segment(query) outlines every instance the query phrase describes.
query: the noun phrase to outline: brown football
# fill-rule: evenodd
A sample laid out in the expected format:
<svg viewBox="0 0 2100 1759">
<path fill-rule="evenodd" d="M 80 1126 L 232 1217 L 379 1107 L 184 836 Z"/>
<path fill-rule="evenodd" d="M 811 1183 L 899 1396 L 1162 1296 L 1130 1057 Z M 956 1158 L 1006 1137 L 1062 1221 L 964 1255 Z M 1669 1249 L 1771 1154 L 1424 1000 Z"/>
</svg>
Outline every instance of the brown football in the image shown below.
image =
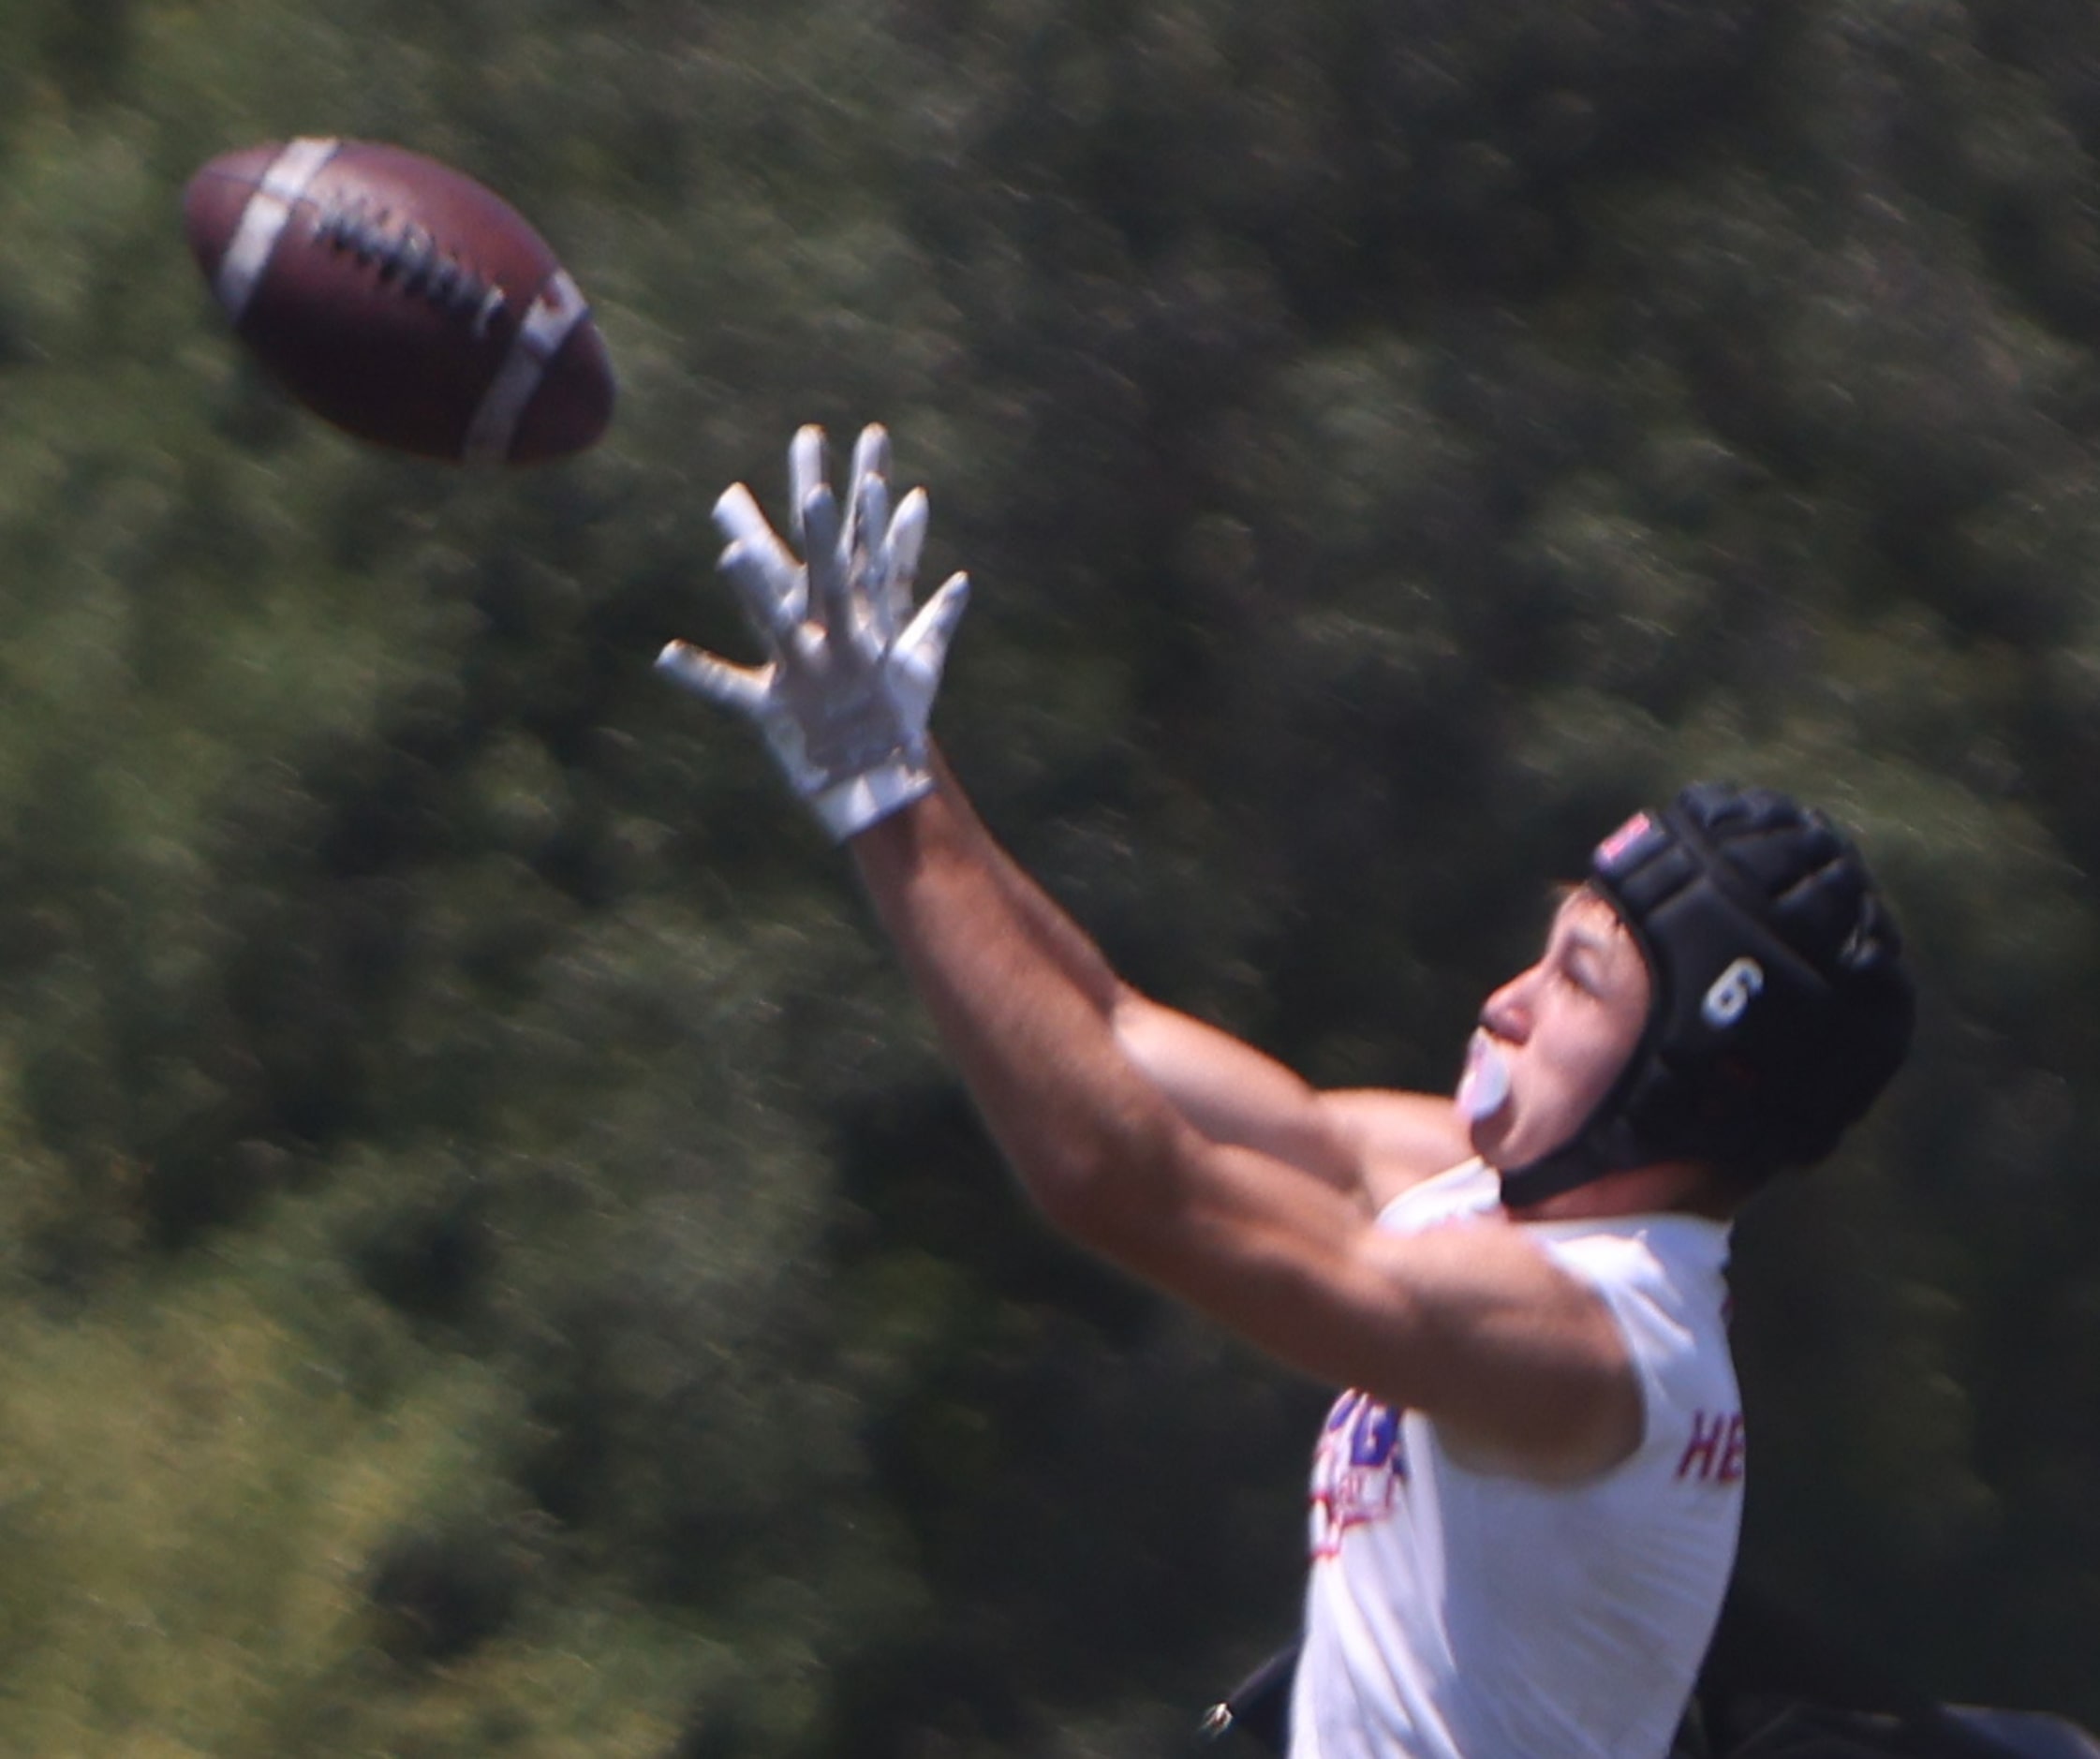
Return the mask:
<svg viewBox="0 0 2100 1759">
<path fill-rule="evenodd" d="M 366 440 L 424 455 L 468 462 L 534 462 L 576 452 L 595 443 L 610 421 L 615 388 L 608 352 L 583 297 L 547 243 L 514 209 L 475 180 L 435 160 L 392 145 L 308 137 L 221 155 L 195 173 L 184 196 L 188 244 L 237 332 L 292 394 L 326 420 Z"/>
</svg>

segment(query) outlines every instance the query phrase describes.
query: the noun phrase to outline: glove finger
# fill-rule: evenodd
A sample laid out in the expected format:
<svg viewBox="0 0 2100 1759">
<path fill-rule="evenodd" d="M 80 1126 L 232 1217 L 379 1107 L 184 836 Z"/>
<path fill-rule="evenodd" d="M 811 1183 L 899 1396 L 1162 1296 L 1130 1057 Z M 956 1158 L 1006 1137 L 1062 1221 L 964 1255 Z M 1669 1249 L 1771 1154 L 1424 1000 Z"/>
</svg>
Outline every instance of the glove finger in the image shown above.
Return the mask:
<svg viewBox="0 0 2100 1759">
<path fill-rule="evenodd" d="M 734 711 L 758 718 L 765 705 L 773 674 L 772 666 L 756 669 L 736 666 L 713 654 L 679 640 L 667 643 L 656 660 L 656 667 L 680 687 Z"/>
<path fill-rule="evenodd" d="M 842 531 L 840 510 L 829 485 L 820 482 L 810 493 L 802 506 L 813 614 L 827 631 L 838 636 L 850 636 L 857 623 L 849 572 L 841 544 Z"/>
<path fill-rule="evenodd" d="M 807 613 L 807 590 L 803 571 L 789 565 L 787 579 L 781 578 L 785 553 L 776 549 L 770 554 L 741 540 L 725 550 L 717 565 L 734 587 L 746 617 L 763 643 L 776 649 L 784 645 Z"/>
<path fill-rule="evenodd" d="M 950 642 L 969 598 L 968 578 L 958 572 L 931 598 L 886 658 L 882 677 L 883 687 L 909 750 L 921 753 Z"/>
<path fill-rule="evenodd" d="M 722 493 L 713 510 L 713 519 L 727 543 L 743 542 L 761 549 L 770 549 L 785 556 L 789 554 L 747 486 L 739 481 Z"/>
<path fill-rule="evenodd" d="M 828 445 L 823 428 L 811 423 L 797 430 L 791 444 L 789 459 L 790 497 L 794 535 L 803 543 L 806 556 L 808 553 L 806 519 L 806 504 L 812 493 L 828 482 Z"/>
<path fill-rule="evenodd" d="M 885 428 L 880 423 L 869 423 L 864 427 L 856 441 L 852 461 L 852 477 L 856 482 L 865 477 L 871 475 L 886 479 L 890 473 L 891 452 L 889 436 Z"/>
<path fill-rule="evenodd" d="M 742 565 L 762 568 L 771 590 L 785 607 L 783 613 L 800 617 L 805 592 L 801 567 L 776 535 L 747 488 L 739 482 L 719 496 L 714 510 L 715 523 L 729 542 L 718 567 L 728 568 L 730 552 L 742 550 L 748 560 Z M 770 615 L 760 624 L 762 630 L 774 620 Z"/>
<path fill-rule="evenodd" d="M 923 489 L 913 488 L 899 504 L 884 536 L 879 575 L 883 584 L 884 611 L 893 630 L 904 625 L 911 615 L 911 592 L 923 554 L 929 515 L 927 496 Z"/>
<path fill-rule="evenodd" d="M 848 534 L 848 548 L 872 551 L 880 540 L 887 519 L 871 519 L 865 495 L 869 479 L 875 479 L 886 507 L 890 452 L 887 432 L 879 424 L 870 423 L 862 430 L 854 448 L 847 487 L 850 501 L 850 523 Z"/>
<path fill-rule="evenodd" d="M 970 587 L 967 573 L 956 572 L 931 596 L 892 648 L 890 664 L 914 691 L 923 687 L 928 699 L 939 681 L 954 634 L 969 601 Z"/>
<path fill-rule="evenodd" d="M 848 537 L 847 551 L 856 566 L 880 575 L 885 534 L 891 522 L 888 480 L 880 475 L 871 473 L 855 478 L 851 525 Z"/>
</svg>

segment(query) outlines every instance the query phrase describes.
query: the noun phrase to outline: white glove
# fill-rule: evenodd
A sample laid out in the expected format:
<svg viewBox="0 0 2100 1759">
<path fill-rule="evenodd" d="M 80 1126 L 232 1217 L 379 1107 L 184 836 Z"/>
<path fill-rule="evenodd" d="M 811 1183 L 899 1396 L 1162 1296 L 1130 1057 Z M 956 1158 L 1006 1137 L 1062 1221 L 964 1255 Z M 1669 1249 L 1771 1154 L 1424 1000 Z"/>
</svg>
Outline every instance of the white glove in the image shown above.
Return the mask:
<svg viewBox="0 0 2100 1759">
<path fill-rule="evenodd" d="M 673 681 L 756 721 L 791 783 L 837 841 L 849 838 L 932 790 L 926 727 L 947 650 L 969 594 L 967 575 L 954 573 L 913 616 L 911 592 L 927 525 L 927 497 L 916 488 L 890 513 L 888 436 L 874 424 L 862 432 L 852 458 L 849 510 L 843 522 L 830 485 L 823 431 L 806 425 L 789 450 L 792 531 L 803 544 L 807 565 L 796 561 L 741 482 L 723 493 L 713 513 L 728 543 L 719 561 L 771 658 L 749 669 L 674 640 L 656 662 Z"/>
</svg>

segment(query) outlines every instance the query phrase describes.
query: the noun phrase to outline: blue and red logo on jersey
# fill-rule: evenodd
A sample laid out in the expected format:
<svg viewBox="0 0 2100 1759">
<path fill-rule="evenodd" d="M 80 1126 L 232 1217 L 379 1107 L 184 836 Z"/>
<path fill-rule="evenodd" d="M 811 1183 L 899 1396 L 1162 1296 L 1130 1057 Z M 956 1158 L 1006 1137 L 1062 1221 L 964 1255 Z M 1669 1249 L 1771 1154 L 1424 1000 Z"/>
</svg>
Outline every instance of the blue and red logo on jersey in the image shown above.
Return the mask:
<svg viewBox="0 0 2100 1759">
<path fill-rule="evenodd" d="M 1349 1528 L 1382 1519 L 1395 1508 L 1407 1481 L 1408 1468 L 1399 1412 L 1359 1391 L 1344 1394 L 1332 1408 L 1316 1450 L 1311 1483 L 1311 1550 L 1314 1557 L 1334 1556 Z"/>
</svg>

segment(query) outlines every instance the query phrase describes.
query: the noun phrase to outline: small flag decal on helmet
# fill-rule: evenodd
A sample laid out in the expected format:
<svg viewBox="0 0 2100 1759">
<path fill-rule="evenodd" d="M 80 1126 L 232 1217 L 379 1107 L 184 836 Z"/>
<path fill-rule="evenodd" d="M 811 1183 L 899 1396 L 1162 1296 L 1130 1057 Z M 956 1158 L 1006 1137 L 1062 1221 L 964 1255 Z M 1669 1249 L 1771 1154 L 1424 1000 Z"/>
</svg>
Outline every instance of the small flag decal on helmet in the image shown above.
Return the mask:
<svg viewBox="0 0 2100 1759">
<path fill-rule="evenodd" d="M 1601 867 L 1617 868 L 1635 846 L 1654 829 L 1653 822 L 1648 812 L 1642 811 L 1634 814 L 1598 846 L 1595 855 L 1596 864 Z"/>
</svg>

